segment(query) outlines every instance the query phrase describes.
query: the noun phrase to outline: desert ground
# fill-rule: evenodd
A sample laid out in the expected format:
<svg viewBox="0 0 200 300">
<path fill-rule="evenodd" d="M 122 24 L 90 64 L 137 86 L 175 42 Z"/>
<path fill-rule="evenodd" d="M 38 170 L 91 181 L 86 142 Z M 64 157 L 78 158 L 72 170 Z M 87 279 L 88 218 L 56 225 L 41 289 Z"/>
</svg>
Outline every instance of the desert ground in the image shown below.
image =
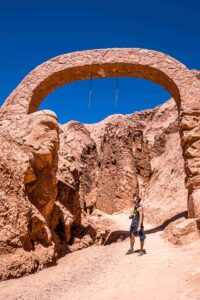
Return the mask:
<svg viewBox="0 0 200 300">
<path fill-rule="evenodd" d="M 55 299 L 72 300 L 86 299 L 90 300 L 127 300 L 131 299 L 152 300 L 166 300 L 173 299 L 179 300 L 200 299 L 200 291 L 199 287 L 200 277 L 200 268 L 198 262 L 200 251 L 200 241 L 181 246 L 175 246 L 168 242 L 163 236 L 163 232 L 150 225 L 145 224 L 147 234 L 146 245 L 147 254 L 140 257 L 138 255 L 139 243 L 136 239 L 135 249 L 135 253 L 131 255 L 124 255 L 129 247 L 129 240 L 111 244 L 107 246 L 92 246 L 86 249 L 72 253 L 60 259 L 57 266 L 42 270 L 41 272 L 18 279 L 14 279 L 0 283 L 0 299 L 15 300 L 51 300 Z M 119 230 L 128 230 L 130 221 L 126 213 L 120 213 L 111 216 L 118 224 Z"/>
</svg>

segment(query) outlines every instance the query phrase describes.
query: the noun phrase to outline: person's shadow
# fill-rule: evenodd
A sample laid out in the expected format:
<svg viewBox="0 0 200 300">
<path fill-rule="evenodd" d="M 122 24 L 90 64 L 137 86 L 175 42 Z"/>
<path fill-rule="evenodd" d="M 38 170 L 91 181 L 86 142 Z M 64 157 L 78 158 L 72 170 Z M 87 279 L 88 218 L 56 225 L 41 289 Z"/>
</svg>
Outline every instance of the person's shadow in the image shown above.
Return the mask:
<svg viewBox="0 0 200 300">
<path fill-rule="evenodd" d="M 187 219 L 188 217 L 188 211 L 184 211 L 170 218 L 165 221 L 160 225 L 151 229 L 145 230 L 145 234 L 151 234 L 155 233 L 159 231 L 163 231 L 170 223 L 175 221 L 181 218 L 183 218 Z M 114 231 L 109 234 L 104 243 L 104 246 L 109 245 L 118 241 L 120 241 L 124 240 L 129 237 L 129 231 L 121 230 L 116 230 L 118 231 Z"/>
</svg>

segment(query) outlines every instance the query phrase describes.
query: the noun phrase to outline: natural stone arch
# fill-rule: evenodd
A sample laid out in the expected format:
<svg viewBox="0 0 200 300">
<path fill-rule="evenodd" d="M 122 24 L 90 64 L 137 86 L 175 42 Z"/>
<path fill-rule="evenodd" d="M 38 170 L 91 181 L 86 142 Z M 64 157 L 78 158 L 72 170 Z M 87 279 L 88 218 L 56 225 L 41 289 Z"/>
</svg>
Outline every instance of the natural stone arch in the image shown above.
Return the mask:
<svg viewBox="0 0 200 300">
<path fill-rule="evenodd" d="M 15 90 L 9 96 L 2 107 L 0 112 L 0 116 L 4 117 L 15 114 L 28 114 L 36 111 L 44 98 L 55 89 L 65 84 L 78 80 L 89 79 L 92 71 L 92 78 L 113 77 L 137 77 L 153 81 L 165 88 L 173 97 L 177 105 L 179 115 L 181 143 L 183 151 L 183 157 L 185 162 L 186 178 L 186 186 L 188 189 L 188 206 L 189 216 L 194 217 L 200 217 L 200 123 L 199 119 L 200 113 L 200 82 L 195 73 L 176 60 L 162 53 L 156 51 L 141 49 L 120 49 L 106 49 L 82 51 L 63 55 L 54 58 L 42 64 L 28 74 Z"/>
</svg>

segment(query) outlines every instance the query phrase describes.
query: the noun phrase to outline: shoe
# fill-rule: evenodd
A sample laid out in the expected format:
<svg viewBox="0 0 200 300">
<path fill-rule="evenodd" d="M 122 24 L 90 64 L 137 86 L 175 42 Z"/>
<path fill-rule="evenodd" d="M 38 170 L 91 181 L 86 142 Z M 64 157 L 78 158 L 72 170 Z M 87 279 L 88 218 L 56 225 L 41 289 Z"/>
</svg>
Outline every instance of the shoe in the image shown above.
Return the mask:
<svg viewBox="0 0 200 300">
<path fill-rule="evenodd" d="M 144 249 L 145 250 L 140 250 L 138 256 L 143 256 L 141 255 L 147 254 L 146 250 Z"/>
<path fill-rule="evenodd" d="M 134 251 L 130 249 L 126 252 L 126 255 L 129 255 L 134 253 Z"/>
</svg>

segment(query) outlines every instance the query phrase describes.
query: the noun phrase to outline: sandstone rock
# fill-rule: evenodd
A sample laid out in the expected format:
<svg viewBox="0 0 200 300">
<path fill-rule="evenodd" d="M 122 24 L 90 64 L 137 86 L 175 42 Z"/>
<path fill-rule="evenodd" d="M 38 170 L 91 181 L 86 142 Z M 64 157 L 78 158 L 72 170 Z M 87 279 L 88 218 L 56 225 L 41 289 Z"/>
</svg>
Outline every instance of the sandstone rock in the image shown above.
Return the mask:
<svg viewBox="0 0 200 300">
<path fill-rule="evenodd" d="M 178 215 L 186 209 L 187 192 L 184 183 L 184 176 L 189 194 L 188 204 L 189 216 L 200 218 L 199 201 L 200 179 L 199 165 L 200 131 L 199 119 L 200 115 L 200 92 L 199 72 L 190 70 L 176 60 L 159 52 L 142 49 L 101 49 L 68 54 L 56 57 L 39 66 L 24 78 L 20 85 L 9 96 L 0 111 L 0 254 L 1 258 L 0 280 L 25 275 L 56 263 L 57 258 L 71 251 L 75 251 L 95 243 L 101 244 L 114 240 L 123 239 L 123 233 L 115 233 L 112 238 L 110 233 L 114 233 L 112 221 L 104 212 L 114 213 L 130 206 L 133 194 L 140 194 L 143 198 L 147 218 L 153 223 L 157 224 Z M 36 112 L 42 99 L 56 88 L 66 83 L 90 77 L 92 69 L 93 78 L 120 76 L 139 77 L 157 82 L 175 98 L 162 106 L 151 110 L 130 115 L 114 115 L 97 124 L 85 125 L 73 121 L 59 127 L 55 114 L 50 111 Z M 174 236 L 177 243 L 184 242 L 182 237 L 196 233 L 195 220 L 169 225 L 168 233 Z M 103 212 L 92 213 L 99 207 Z"/>
<path fill-rule="evenodd" d="M 177 115 L 173 100 L 172 99 L 157 109 L 151 123 L 147 124 L 144 135 L 147 140 L 151 159 L 150 161 L 152 173 L 147 187 L 144 196 L 145 218 L 152 223 L 157 225 L 161 224 L 166 220 L 186 210 L 187 210 L 187 191 L 185 187 L 185 173 L 184 164 L 180 142 L 180 138 L 177 123 Z M 155 143 L 157 136 L 161 136 L 166 142 L 160 144 L 161 149 L 155 147 Z"/>
<path fill-rule="evenodd" d="M 176 102 L 179 121 L 179 130 L 181 138 L 181 145 L 183 152 L 183 156 L 186 166 L 191 154 L 195 164 L 198 150 L 186 152 L 194 142 L 199 140 L 200 132 L 199 128 L 200 90 L 199 72 L 195 70 L 190 70 L 178 61 L 162 53 L 155 51 L 143 49 L 125 48 L 116 48 L 112 49 L 100 49 L 76 52 L 62 55 L 54 58 L 40 65 L 26 76 L 15 90 L 11 93 L 1 109 L 0 114 L 0 118 L 4 123 L 5 116 L 8 118 L 16 115 L 20 116 L 35 112 L 38 108 L 43 98 L 59 86 L 77 80 L 88 79 L 92 73 L 93 78 L 105 77 L 122 76 L 137 77 L 153 81 L 165 88 L 172 96 Z M 186 172 L 186 182 L 189 196 L 195 189 L 200 189 L 199 175 L 190 174 L 190 177 Z M 53 201 L 48 200 L 49 207 L 45 204 L 43 204 L 48 211 L 42 212 L 49 216 L 53 206 Z M 165 143 L 164 137 L 160 135 L 156 140 L 155 148 L 159 148 L 161 144 Z M 50 161 L 51 157 L 43 153 L 44 164 Z M 30 172 L 27 176 L 26 180 L 33 180 L 34 176 Z M 39 169 L 41 162 L 40 157 L 37 163 Z M 93 192 L 90 198 L 94 198 L 95 190 L 93 188 Z M 94 200 L 92 200 L 89 209 L 93 206 Z M 54 187 L 51 192 L 55 191 Z"/>
<path fill-rule="evenodd" d="M 171 217 L 187 209 L 187 191 L 184 184 L 185 177 L 184 164 L 181 151 L 180 138 L 178 130 L 177 114 L 174 101 L 172 99 L 161 106 L 154 109 L 130 115 L 114 115 L 97 124 L 85 125 L 90 133 L 97 146 L 99 161 L 97 172 L 98 176 L 97 197 L 96 207 L 108 212 L 118 211 L 132 205 L 131 200 L 133 194 L 139 191 L 144 200 L 146 218 L 151 222 L 156 224 L 160 224 Z"/>
<path fill-rule="evenodd" d="M 48 217 L 56 197 L 56 182 L 57 160 L 58 138 L 58 126 L 54 115 L 48 112 L 40 112 L 27 116 L 7 119 L 2 122 L 0 128 L 0 180 L 1 184 L 0 197 L 0 254 L 1 258 L 0 277 L 2 279 L 18 277 L 43 268 L 56 262 L 57 256 L 55 249 L 55 245 L 48 223 Z"/>
<path fill-rule="evenodd" d="M 0 271 L 1 279 L 16 277 L 25 275 L 56 263 L 57 259 L 66 254 L 89 246 L 95 243 L 100 245 L 107 244 L 121 240 L 127 237 L 127 232 L 116 230 L 115 225 L 105 212 L 110 213 L 118 212 L 131 206 L 132 195 L 139 193 L 144 200 L 145 218 L 152 223 L 159 225 L 166 220 L 186 210 L 187 202 L 187 193 L 184 183 L 185 174 L 182 156 L 175 103 L 172 99 L 163 105 L 154 109 L 129 115 L 117 115 L 111 116 L 99 123 L 91 125 L 85 125 L 73 121 L 59 127 L 55 115 L 50 111 L 34 113 L 30 115 L 5 118 L 0 124 L 0 176 L 1 182 L 0 201 L 0 253 L 2 260 Z M 193 187 L 198 174 L 198 157 L 193 158 L 191 151 L 198 149 L 198 141 L 193 141 L 188 151 L 192 157 L 187 160 L 186 170 L 189 179 L 193 174 L 191 182 Z M 191 204 L 198 212 L 198 183 L 196 192 L 191 195 Z M 182 234 L 180 228 L 176 240 L 180 240 L 184 243 L 187 238 L 183 239 L 185 227 Z M 174 228 L 170 227 L 168 236 L 172 235 Z M 195 226 L 189 227 L 192 231 Z"/>
<path fill-rule="evenodd" d="M 179 220 L 174 223 L 170 224 L 165 231 L 165 235 L 170 242 L 177 245 L 181 245 L 193 242 L 196 240 L 198 240 L 200 237 L 200 232 L 198 227 L 197 220 L 193 219 L 186 219 L 184 220 Z"/>
<path fill-rule="evenodd" d="M 189 197 L 189 201 L 190 211 L 189 217 L 195 218 L 199 218 L 200 216 L 200 190 L 198 189 L 194 190 L 193 191 Z"/>
<path fill-rule="evenodd" d="M 61 178 L 65 182 L 67 182 L 74 187 L 79 190 L 80 203 L 82 209 L 92 206 L 95 202 L 96 198 L 95 191 L 95 187 L 97 183 L 96 172 L 97 172 L 96 167 L 98 163 L 98 160 L 96 148 L 96 144 L 91 137 L 89 132 L 84 125 L 74 121 L 73 121 L 61 126 L 62 133 L 60 135 L 59 165 L 59 173 L 58 177 Z"/>
<path fill-rule="evenodd" d="M 96 206 L 104 211 L 112 213 L 112 212 L 119 211 L 124 208 L 130 207 L 133 194 L 138 194 L 139 182 L 140 179 L 140 185 L 147 183 L 150 172 L 150 164 L 148 158 L 149 153 L 143 137 L 142 131 L 143 127 L 140 123 L 130 119 L 129 117 L 121 115 L 115 115 L 117 116 L 112 116 L 99 123 L 91 125 L 86 125 L 97 145 L 99 161 L 98 166 L 98 185 L 96 190 L 97 194 L 97 199 Z"/>
</svg>

